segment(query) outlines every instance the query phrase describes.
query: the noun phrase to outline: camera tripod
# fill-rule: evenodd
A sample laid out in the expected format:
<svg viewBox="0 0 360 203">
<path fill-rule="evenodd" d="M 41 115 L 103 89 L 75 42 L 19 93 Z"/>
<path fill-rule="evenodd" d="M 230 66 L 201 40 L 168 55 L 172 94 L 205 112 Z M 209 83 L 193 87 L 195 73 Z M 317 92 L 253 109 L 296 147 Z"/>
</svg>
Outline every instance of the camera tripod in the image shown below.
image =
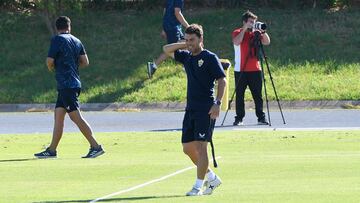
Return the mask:
<svg viewBox="0 0 360 203">
<path fill-rule="evenodd" d="M 252 45 L 253 46 L 249 48 L 249 52 L 251 52 L 251 48 L 255 48 L 255 52 L 259 61 L 260 61 L 260 65 L 262 69 L 261 74 L 263 82 L 264 87 L 264 91 L 266 102 L 267 111 L 269 122 L 269 126 L 271 126 L 271 120 L 269 108 L 269 102 L 267 92 L 265 75 L 264 74 L 263 63 L 265 60 L 266 67 L 275 95 L 276 100 L 282 117 L 283 123 L 284 124 L 286 124 L 285 120 L 280 103 L 277 93 L 272 75 L 269 66 L 267 59 L 267 57 L 264 50 L 263 45 L 260 38 L 261 34 L 259 31 L 255 31 L 255 36 Z M 221 126 L 223 126 L 229 110 L 231 109 L 231 105 L 233 101 L 236 91 L 237 90 L 240 83 L 241 78 L 242 74 L 241 74 L 239 79 L 235 87 L 235 89 L 230 100 L 229 101 L 228 108 L 223 119 Z M 245 64 L 245 66 L 248 59 L 247 57 Z M 251 54 L 249 53 L 248 57 Z"/>
</svg>

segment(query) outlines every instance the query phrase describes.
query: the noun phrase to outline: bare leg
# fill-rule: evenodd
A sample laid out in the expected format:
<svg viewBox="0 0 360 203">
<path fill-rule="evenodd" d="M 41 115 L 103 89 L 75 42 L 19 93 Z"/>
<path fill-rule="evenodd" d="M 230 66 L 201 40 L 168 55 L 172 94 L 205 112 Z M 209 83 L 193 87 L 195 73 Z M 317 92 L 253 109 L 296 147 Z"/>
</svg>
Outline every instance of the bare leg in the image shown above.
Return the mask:
<svg viewBox="0 0 360 203">
<path fill-rule="evenodd" d="M 156 66 L 158 66 L 169 57 L 164 53 L 161 53 L 161 54 L 155 61 Z"/>
<path fill-rule="evenodd" d="M 65 116 L 66 114 L 66 110 L 63 108 L 59 107 L 55 109 L 54 116 L 54 124 L 52 140 L 50 145 L 49 148 L 52 151 L 56 151 L 56 149 L 59 143 L 63 133 L 64 121 Z"/>
<path fill-rule="evenodd" d="M 189 157 L 196 166 L 198 166 L 199 158 L 199 148 L 198 143 L 204 143 L 202 142 L 197 142 L 193 141 L 195 142 L 183 143 L 183 151 L 186 155 L 190 156 Z M 208 166 L 206 172 L 208 172 L 209 171 Z M 206 152 L 206 157 L 207 155 L 207 150 Z M 205 141 L 204 144 L 207 144 Z M 205 178 L 200 178 L 203 179 Z M 208 164 L 208 161 L 207 162 Z"/>
<path fill-rule="evenodd" d="M 209 163 L 207 149 L 207 142 L 195 141 L 196 145 L 197 145 L 198 153 L 197 170 L 197 175 L 198 179 L 204 180 L 206 173 L 207 172 L 209 167 Z"/>
<path fill-rule="evenodd" d="M 198 150 L 197 150 L 195 142 L 191 142 L 187 143 L 183 143 L 183 151 L 188 157 L 189 155 L 189 157 L 194 164 L 197 165 L 198 159 Z"/>
<path fill-rule="evenodd" d="M 93 135 L 93 134 L 92 130 L 90 126 L 87 122 L 82 116 L 79 110 L 75 110 L 77 111 L 70 112 L 69 115 L 70 119 L 76 124 L 84 136 L 88 141 L 93 148 L 98 148 L 99 146 Z"/>
</svg>

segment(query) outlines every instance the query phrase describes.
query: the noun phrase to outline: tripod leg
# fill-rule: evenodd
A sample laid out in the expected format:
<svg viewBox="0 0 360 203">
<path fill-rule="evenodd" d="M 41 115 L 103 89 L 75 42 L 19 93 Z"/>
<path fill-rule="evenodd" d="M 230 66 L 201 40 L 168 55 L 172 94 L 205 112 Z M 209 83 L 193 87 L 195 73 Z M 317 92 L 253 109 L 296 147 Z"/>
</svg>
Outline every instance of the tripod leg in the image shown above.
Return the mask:
<svg viewBox="0 0 360 203">
<path fill-rule="evenodd" d="M 221 126 L 223 126 L 229 110 L 231 109 L 231 105 L 234 99 L 237 88 L 238 89 L 241 79 L 242 81 L 243 74 L 244 73 L 240 72 L 239 80 L 236 83 L 235 88 L 230 100 L 229 101 L 228 108 L 223 119 Z"/>
<path fill-rule="evenodd" d="M 270 70 L 268 70 L 270 77 L 270 78 L 274 91 L 278 106 L 282 117 L 283 123 L 284 124 L 286 124 L 286 122 L 283 114 L 282 107 L 281 107 L 279 99 L 277 93 L 274 82 L 273 81 L 272 77 L 269 71 Z"/>
<path fill-rule="evenodd" d="M 262 75 L 262 79 L 264 84 L 263 87 L 264 85 L 264 91 L 266 103 L 267 111 L 269 122 L 269 126 L 271 126 L 271 120 L 269 108 L 269 104 L 267 92 L 266 85 L 266 81 L 264 73 L 264 69 L 263 71 L 262 69 L 261 75 Z M 263 61 L 261 57 L 260 59 L 260 63 L 262 68 L 263 70 Z"/>
<path fill-rule="evenodd" d="M 228 108 L 225 114 L 225 115 L 221 124 L 221 126 L 223 126 L 226 118 L 229 110 L 231 108 L 229 107 Z M 231 105 L 230 100 L 229 102 L 229 106 Z"/>
<path fill-rule="evenodd" d="M 221 126 L 223 126 L 229 110 L 231 109 L 231 105 L 233 101 L 236 91 L 238 84 L 238 82 L 236 85 L 233 93 L 230 100 L 229 101 L 228 108 L 223 119 Z"/>
<path fill-rule="evenodd" d="M 267 69 L 270 79 L 275 95 L 277 102 L 282 118 L 284 124 L 286 124 L 282 109 L 280 103 L 277 93 L 273 79 L 266 56 L 262 45 L 260 46 L 262 54 L 264 57 L 265 63 L 267 67 Z"/>
<path fill-rule="evenodd" d="M 236 91 L 236 87 L 229 102 L 227 111 L 226 112 L 222 122 L 221 126 L 223 126 L 226 118 L 229 110 L 231 109 L 231 105 L 234 98 Z"/>
</svg>

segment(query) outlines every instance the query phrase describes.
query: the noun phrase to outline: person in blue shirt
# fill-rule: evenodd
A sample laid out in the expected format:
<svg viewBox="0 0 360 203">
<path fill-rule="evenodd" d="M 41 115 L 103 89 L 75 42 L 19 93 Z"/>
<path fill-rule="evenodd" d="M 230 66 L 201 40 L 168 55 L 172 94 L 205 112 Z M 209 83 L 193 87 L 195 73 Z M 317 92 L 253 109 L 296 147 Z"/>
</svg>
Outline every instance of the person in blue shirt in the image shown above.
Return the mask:
<svg viewBox="0 0 360 203">
<path fill-rule="evenodd" d="M 48 52 L 48 56 L 46 62 L 49 71 L 55 71 L 55 76 L 57 83 L 57 87 L 58 95 L 55 110 L 55 120 L 52 139 L 50 146 L 44 151 L 33 155 L 38 158 L 56 158 L 57 154 L 56 150 L 63 133 L 64 119 L 67 112 L 71 119 L 78 127 L 89 143 L 90 145 L 90 149 L 87 155 L 83 156 L 83 158 L 94 158 L 105 153 L 104 151 L 94 138 L 93 132 L 90 126 L 80 113 L 78 99 L 81 89 L 81 84 L 79 74 L 79 67 L 85 67 L 89 65 L 89 61 L 83 45 L 79 39 L 70 34 L 71 28 L 71 22 L 69 18 L 65 16 L 61 16 L 56 21 L 56 26 L 58 34 L 51 39 L 51 44 Z"/>
<path fill-rule="evenodd" d="M 221 102 L 226 86 L 226 75 L 220 62 L 217 55 L 203 48 L 203 31 L 201 26 L 197 24 L 191 24 L 185 31 L 185 38 L 186 42 L 182 42 L 170 44 L 163 47 L 165 53 L 179 62 L 183 64 L 187 75 L 187 102 L 185 114 L 183 122 L 182 133 L 182 137 L 183 151 L 193 162 L 197 167 L 197 178 L 193 187 L 186 195 L 188 196 L 207 195 L 212 194 L 213 190 L 221 184 L 221 180 L 209 167 L 209 163 L 207 151 L 208 141 L 213 148 L 212 137 L 216 119 L 219 115 Z M 218 84 L 216 98 L 214 95 L 214 89 L 216 80 Z M 216 166 L 215 158 L 213 152 L 214 165 Z M 207 181 L 204 183 L 205 176 L 207 176 Z"/>
<path fill-rule="evenodd" d="M 167 0 L 166 3 L 164 10 L 163 21 L 163 29 L 161 33 L 162 36 L 167 39 L 167 43 L 169 44 L 178 42 L 184 40 L 184 36 L 182 32 L 182 26 L 186 28 L 189 26 L 188 22 L 187 22 L 182 13 L 182 12 L 184 8 L 184 0 Z M 169 57 L 164 53 L 162 53 L 156 60 L 147 64 L 148 77 L 151 78 L 157 69 L 158 64 L 159 65 Z"/>
</svg>

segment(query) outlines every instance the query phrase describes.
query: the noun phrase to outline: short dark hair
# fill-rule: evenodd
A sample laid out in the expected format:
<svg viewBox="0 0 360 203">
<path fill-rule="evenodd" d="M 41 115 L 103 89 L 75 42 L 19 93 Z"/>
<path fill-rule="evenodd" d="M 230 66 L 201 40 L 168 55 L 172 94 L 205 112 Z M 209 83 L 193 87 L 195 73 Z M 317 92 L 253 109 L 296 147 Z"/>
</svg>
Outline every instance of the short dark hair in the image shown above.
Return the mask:
<svg viewBox="0 0 360 203">
<path fill-rule="evenodd" d="M 243 12 L 242 19 L 243 21 L 248 22 L 246 21 L 250 18 L 252 18 L 256 20 L 258 17 L 253 13 L 248 10 L 244 13 Z"/>
<path fill-rule="evenodd" d="M 70 27 L 71 21 L 69 17 L 65 16 L 62 16 L 58 17 L 55 24 L 56 24 L 56 29 L 58 30 L 62 30 L 66 29 Z"/>
<path fill-rule="evenodd" d="M 196 34 L 200 39 L 203 35 L 203 29 L 201 25 L 197 24 L 190 24 L 192 25 L 188 25 L 190 26 L 186 28 L 185 33 L 188 34 Z"/>
</svg>

